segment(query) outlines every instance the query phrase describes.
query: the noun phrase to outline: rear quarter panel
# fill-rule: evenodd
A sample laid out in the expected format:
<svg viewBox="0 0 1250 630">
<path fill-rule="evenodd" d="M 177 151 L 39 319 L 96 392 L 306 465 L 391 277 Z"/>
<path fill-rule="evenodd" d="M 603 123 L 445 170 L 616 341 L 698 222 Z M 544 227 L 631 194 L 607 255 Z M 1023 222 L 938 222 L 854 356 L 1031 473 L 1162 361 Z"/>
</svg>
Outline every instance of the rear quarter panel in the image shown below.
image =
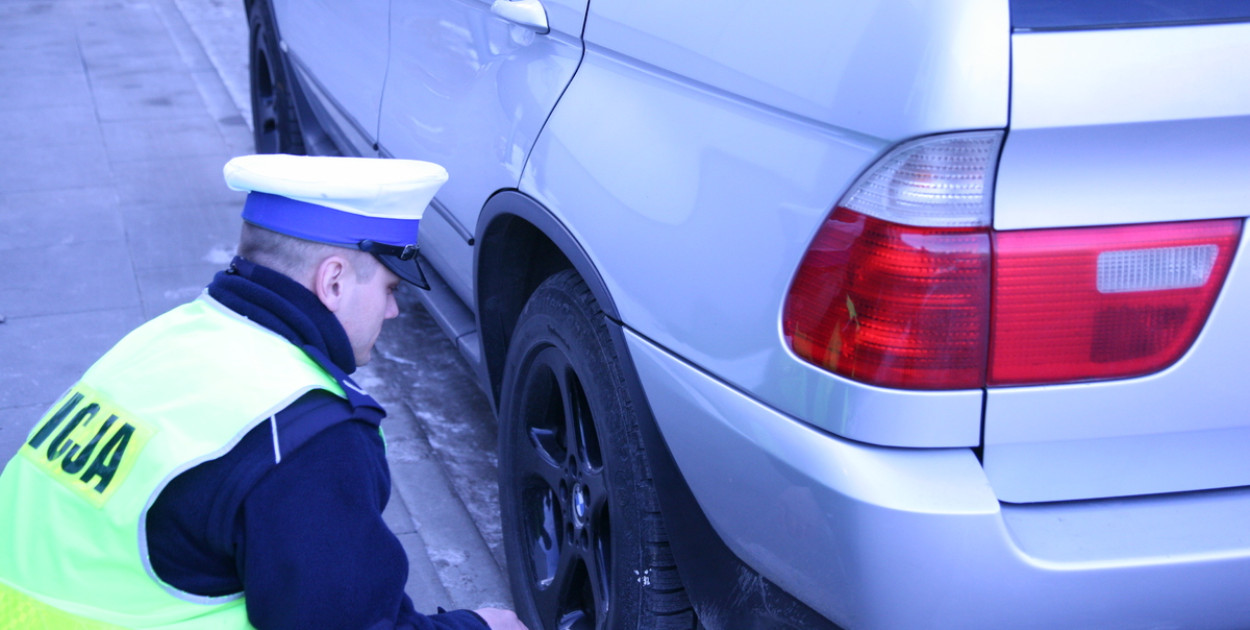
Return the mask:
<svg viewBox="0 0 1250 630">
<path fill-rule="evenodd" d="M 592 1 L 585 33 L 587 56 L 540 137 L 522 178 L 521 189 L 554 211 L 597 263 L 626 325 L 706 371 L 780 409 L 830 431 L 866 442 L 905 446 L 971 446 L 979 443 L 982 391 L 901 393 L 853 384 L 803 362 L 789 352 L 780 331 L 780 312 L 791 278 L 818 225 L 861 170 L 894 142 L 912 136 L 959 128 L 1001 127 L 1006 124 L 1008 19 L 1004 2 L 860 3 L 807 1 L 774 5 L 646 2 Z"/>
</svg>

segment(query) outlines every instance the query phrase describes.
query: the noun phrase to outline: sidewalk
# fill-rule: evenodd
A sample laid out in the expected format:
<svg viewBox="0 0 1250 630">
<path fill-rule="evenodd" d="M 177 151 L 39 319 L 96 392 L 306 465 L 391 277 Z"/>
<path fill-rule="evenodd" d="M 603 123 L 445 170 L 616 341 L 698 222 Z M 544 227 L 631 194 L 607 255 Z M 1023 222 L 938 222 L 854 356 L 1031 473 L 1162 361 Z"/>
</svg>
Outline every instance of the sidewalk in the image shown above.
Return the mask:
<svg viewBox="0 0 1250 630">
<path fill-rule="evenodd" d="M 103 352 L 138 324 L 198 295 L 211 276 L 231 259 L 238 233 L 243 195 L 226 189 L 220 171 L 227 159 L 253 150 L 246 109 L 246 23 L 239 0 L 8 0 L 0 5 L 0 269 L 0 408 L 0 460 L 16 451 L 32 422 Z M 395 489 L 386 517 L 407 548 L 411 567 L 409 590 L 419 610 L 508 604 L 510 600 L 493 532 L 483 532 L 481 500 L 463 501 L 456 490 L 467 484 L 432 446 L 425 426 L 407 409 L 404 383 L 388 380 L 398 367 L 382 359 L 359 374 L 392 413 L 386 422 Z M 389 336 L 404 334 L 392 324 Z"/>
</svg>

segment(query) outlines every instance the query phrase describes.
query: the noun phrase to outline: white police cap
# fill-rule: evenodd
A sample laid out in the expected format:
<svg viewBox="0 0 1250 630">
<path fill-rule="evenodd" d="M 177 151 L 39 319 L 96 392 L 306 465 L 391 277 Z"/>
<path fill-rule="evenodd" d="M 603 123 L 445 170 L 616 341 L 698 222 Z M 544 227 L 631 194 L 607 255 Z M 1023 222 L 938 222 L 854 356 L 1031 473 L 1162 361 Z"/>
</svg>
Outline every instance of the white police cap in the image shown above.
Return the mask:
<svg viewBox="0 0 1250 630">
<path fill-rule="evenodd" d="M 384 264 L 403 279 L 425 287 L 425 282 L 416 261 L 419 222 L 427 205 L 449 176 L 441 165 L 417 160 L 265 154 L 232 158 L 223 169 L 226 184 L 232 189 L 249 193 L 243 211 L 243 220 L 260 227 L 305 240 L 358 249 L 372 253 Z"/>
</svg>

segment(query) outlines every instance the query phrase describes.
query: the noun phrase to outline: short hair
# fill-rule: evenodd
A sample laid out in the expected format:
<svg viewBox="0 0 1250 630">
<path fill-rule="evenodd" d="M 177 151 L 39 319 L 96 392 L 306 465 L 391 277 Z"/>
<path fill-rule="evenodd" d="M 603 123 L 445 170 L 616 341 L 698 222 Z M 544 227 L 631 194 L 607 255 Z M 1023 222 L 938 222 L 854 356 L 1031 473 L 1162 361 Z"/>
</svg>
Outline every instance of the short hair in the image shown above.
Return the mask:
<svg viewBox="0 0 1250 630">
<path fill-rule="evenodd" d="M 381 263 L 370 254 L 359 250 L 306 240 L 273 231 L 244 221 L 239 240 L 238 255 L 254 263 L 273 269 L 303 284 L 308 284 L 317 265 L 331 255 L 341 255 L 351 260 L 357 279 L 362 282 L 370 280 Z"/>
</svg>

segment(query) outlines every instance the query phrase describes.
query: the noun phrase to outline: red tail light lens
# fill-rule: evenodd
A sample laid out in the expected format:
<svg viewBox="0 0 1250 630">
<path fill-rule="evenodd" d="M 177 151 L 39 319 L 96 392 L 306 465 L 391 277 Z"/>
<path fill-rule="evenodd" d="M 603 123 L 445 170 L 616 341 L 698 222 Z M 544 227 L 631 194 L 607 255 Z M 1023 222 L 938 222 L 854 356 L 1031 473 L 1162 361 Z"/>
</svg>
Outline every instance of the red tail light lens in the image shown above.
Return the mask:
<svg viewBox="0 0 1250 630">
<path fill-rule="evenodd" d="M 984 384 L 988 326 L 990 238 L 985 228 L 923 228 L 890 223 L 839 207 L 826 221 L 806 255 L 791 290 L 783 316 L 783 331 L 798 355 L 852 379 L 887 387 L 926 389 L 953 389 L 979 387 Z"/>
<path fill-rule="evenodd" d="M 1047 384 L 1137 376 L 1161 370 L 1177 360 L 1191 345 L 1204 324 L 1222 284 L 1240 236 L 1241 220 L 991 233 L 988 228 L 929 228 L 895 224 L 838 207 L 824 224 L 800 265 L 783 312 L 783 332 L 797 355 L 838 374 L 867 384 L 906 389 L 962 389 L 1008 385 Z"/>
<path fill-rule="evenodd" d="M 1190 347 L 1205 322 L 1227 272 L 1240 232 L 1241 220 L 1214 221 L 996 233 L 995 244 L 992 350 L 989 373 L 989 385 L 1017 385 L 1131 377 L 1155 372 L 1172 364 Z"/>
</svg>

